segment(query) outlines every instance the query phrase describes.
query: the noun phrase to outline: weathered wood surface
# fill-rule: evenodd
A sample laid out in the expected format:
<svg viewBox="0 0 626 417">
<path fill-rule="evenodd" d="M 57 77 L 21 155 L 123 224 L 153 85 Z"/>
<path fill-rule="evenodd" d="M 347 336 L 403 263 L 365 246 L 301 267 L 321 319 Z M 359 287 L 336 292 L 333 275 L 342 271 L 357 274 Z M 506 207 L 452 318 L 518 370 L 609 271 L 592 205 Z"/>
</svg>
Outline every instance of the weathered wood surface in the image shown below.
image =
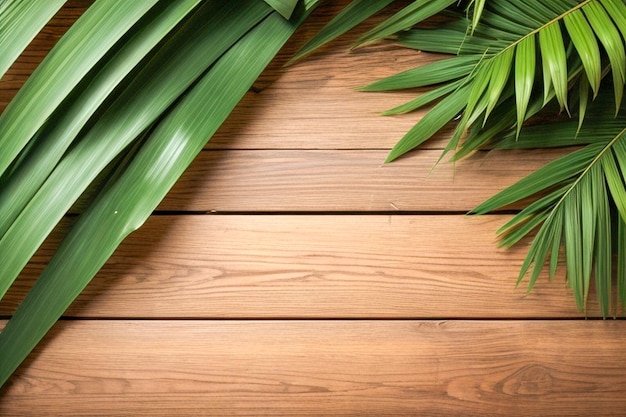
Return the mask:
<svg viewBox="0 0 626 417">
<path fill-rule="evenodd" d="M 424 113 L 385 118 L 376 113 L 414 97 L 418 91 L 383 94 L 358 93 L 352 88 L 437 57 L 385 44 L 347 54 L 355 32 L 290 69 L 281 67 L 295 49 L 338 9 L 333 6 L 320 9 L 264 74 L 142 230 L 130 237 L 0 394 L 0 416 L 89 415 L 256 415 L 336 415 L 529 416 L 622 415 L 626 400 L 626 361 L 622 360 L 625 321 L 583 320 L 560 274 L 551 284 L 543 277 L 531 294 L 513 286 L 528 243 L 510 251 L 498 249 L 494 232 L 509 216 L 466 217 L 462 213 L 558 155 L 561 151 L 481 153 L 454 166 L 443 163 L 431 172 L 446 135 L 392 164 L 382 164 L 390 148 Z M 60 35 L 92 0 L 71 0 L 0 82 L 0 112 Z M 71 220 L 66 221 L 40 251 L 0 307 L 0 316 L 8 317 L 46 263 L 56 242 Z M 588 315 L 598 316 L 597 305 L 592 302 Z"/>
<path fill-rule="evenodd" d="M 60 323 L 6 390 L 0 408 L 2 416 L 184 415 L 303 416 L 521 416 L 595 416 L 622 415 L 626 402 L 626 363 L 623 359 L 626 325 L 625 321 L 237 321 L 67 321 Z"/>
</svg>

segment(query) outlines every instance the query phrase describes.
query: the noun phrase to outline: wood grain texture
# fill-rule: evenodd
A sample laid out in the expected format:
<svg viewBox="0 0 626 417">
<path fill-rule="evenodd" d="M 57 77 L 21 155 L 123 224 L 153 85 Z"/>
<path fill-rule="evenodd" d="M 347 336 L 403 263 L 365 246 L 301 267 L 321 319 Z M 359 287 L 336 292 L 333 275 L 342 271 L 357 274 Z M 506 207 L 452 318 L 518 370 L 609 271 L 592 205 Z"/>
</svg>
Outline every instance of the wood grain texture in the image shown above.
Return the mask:
<svg viewBox="0 0 626 417">
<path fill-rule="evenodd" d="M 509 216 L 466 217 L 461 214 L 528 173 L 559 156 L 563 151 L 479 153 L 455 166 L 445 163 L 431 171 L 451 130 L 391 165 L 382 164 L 389 149 L 425 112 L 387 118 L 377 114 L 422 92 L 360 93 L 353 88 L 440 57 L 386 43 L 347 53 L 350 43 L 393 9 L 289 69 L 282 66 L 298 47 L 349 1 L 341 0 L 320 8 L 271 64 L 147 224 L 124 243 L 69 311 L 0 393 L 0 416 L 92 416 L 96 415 L 207 416 L 622 416 L 626 405 L 626 361 L 623 356 L 626 321 L 581 320 L 561 274 L 550 284 L 543 275 L 532 294 L 513 286 L 527 246 L 508 251 L 497 249 L 494 232 Z M 0 82 L 0 112 L 64 31 L 93 1 L 70 0 Z M 38 253 L 0 307 L 0 315 L 9 316 L 43 267 L 72 219 L 68 217 Z M 588 315 L 599 315 L 595 300 Z"/>
<path fill-rule="evenodd" d="M 216 212 L 231 211 L 381 211 L 388 212 L 411 211 L 468 211 L 496 193 L 563 154 L 562 150 L 536 152 L 506 151 L 482 153 L 454 165 L 446 162 L 434 167 L 442 153 L 438 150 L 423 150 L 390 164 L 383 164 L 387 152 L 366 150 L 327 151 L 276 150 L 259 150 L 255 151 L 226 151 L 204 152 L 198 157 L 161 204 L 159 210 Z"/>
<path fill-rule="evenodd" d="M 403 416 L 621 416 L 626 405 L 625 362 L 623 355 L 626 321 L 433 321 L 429 322 L 383 321 L 149 321 L 116 321 L 80 322 L 60 322 L 28 364 L 20 369 L 0 398 L 0 413 L 4 416 L 50 416 L 53 409 L 66 416 L 125 415 L 178 416 L 380 416 L 384 415 Z"/>
<path fill-rule="evenodd" d="M 531 294 L 526 294 L 525 283 L 515 290 L 515 280 L 527 248 L 523 245 L 509 251 L 497 249 L 493 233 L 509 216 L 464 217 L 460 216 L 369 216 L 236 215 L 232 216 L 156 216 L 126 241 L 68 312 L 68 316 L 93 317 L 182 318 L 406 318 L 581 317 L 561 274 L 551 283 L 544 275 Z M 37 257 L 0 306 L 0 314 L 10 314 L 45 264 L 52 250 L 52 241 Z M 588 315 L 599 314 L 592 294 Z"/>
</svg>

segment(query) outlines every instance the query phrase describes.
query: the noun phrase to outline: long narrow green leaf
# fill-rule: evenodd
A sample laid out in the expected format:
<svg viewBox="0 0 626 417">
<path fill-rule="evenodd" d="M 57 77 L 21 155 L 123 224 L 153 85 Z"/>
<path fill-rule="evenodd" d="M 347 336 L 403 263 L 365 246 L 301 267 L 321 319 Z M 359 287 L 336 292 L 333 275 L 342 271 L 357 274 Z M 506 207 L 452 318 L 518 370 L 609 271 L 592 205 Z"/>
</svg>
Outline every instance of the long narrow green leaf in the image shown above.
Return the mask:
<svg viewBox="0 0 626 417">
<path fill-rule="evenodd" d="M 567 109 L 567 62 L 563 39 L 559 24 L 559 22 L 555 22 L 545 27 L 539 34 L 539 42 L 541 50 L 542 60 L 544 71 L 544 101 L 546 101 L 551 88 L 553 87 L 558 101 L 561 107 Z"/>
<path fill-rule="evenodd" d="M 298 51 L 294 57 L 290 59 L 286 65 L 290 65 L 353 28 L 381 10 L 395 0 L 354 0 L 327 24 Z"/>
<path fill-rule="evenodd" d="M 580 57 L 586 73 L 588 82 L 592 89 L 595 97 L 599 91 L 602 71 L 600 51 L 595 34 L 581 10 L 577 10 L 565 16 L 564 22 L 571 39 Z"/>
<path fill-rule="evenodd" d="M 182 0 L 175 2 L 160 2 L 140 21 L 140 27 L 119 48 L 95 74 L 87 77 L 70 97 L 50 118 L 43 130 L 38 133 L 39 140 L 28 155 L 28 159 L 13 173 L 6 180 L 0 189 L 0 238 L 4 235 L 15 219 L 52 171 L 80 131 L 104 101 L 122 80 L 168 33 L 178 23 L 198 4 L 201 0 Z"/>
<path fill-rule="evenodd" d="M 594 200 L 594 188 L 601 187 L 598 183 L 603 182 L 602 174 L 599 168 L 601 164 L 593 164 L 585 175 L 581 179 L 577 187 L 579 199 L 578 204 L 580 205 L 579 214 L 575 214 L 581 216 L 581 225 L 580 250 L 579 254 L 574 256 L 579 256 L 582 263 L 583 293 L 583 306 L 587 305 L 589 291 L 593 267 L 594 251 L 594 245 L 596 238 L 596 234 L 598 202 Z M 572 221 L 570 216 L 566 221 Z M 571 255 L 566 253 L 566 257 Z"/>
<path fill-rule="evenodd" d="M 0 117 L 0 177 L 20 151 L 38 130 L 54 110 L 87 73 L 140 18 L 151 9 L 158 0 L 129 1 L 125 0 L 98 0 L 84 13 L 57 44 L 31 76 L 5 110 Z"/>
<path fill-rule="evenodd" d="M 465 108 L 469 94 L 469 87 L 465 86 L 460 88 L 441 101 L 435 106 L 395 145 L 387 157 L 386 162 L 390 162 L 418 146 L 430 138 L 454 118 Z"/>
<path fill-rule="evenodd" d="M 526 221 L 528 217 L 536 216 L 539 213 L 546 210 L 551 206 L 553 206 L 556 202 L 562 198 L 566 191 L 566 188 L 557 188 L 557 189 L 531 203 L 523 209 L 497 230 L 497 235 L 504 234 L 508 236 L 510 232 L 514 230 L 522 223 Z M 508 247 L 512 245 L 506 244 L 505 247 Z"/>
<path fill-rule="evenodd" d="M 418 109 L 431 103 L 436 100 L 448 95 L 462 86 L 465 80 L 456 80 L 458 81 L 451 82 L 440 87 L 429 91 L 423 94 L 411 101 L 381 113 L 386 116 L 407 113 Z"/>
<path fill-rule="evenodd" d="M 123 175 L 102 194 L 96 203 L 83 214 L 33 288 L 0 335 L 0 385 L 2 385 L 105 262 L 124 237 L 142 224 L 207 141 L 225 119 L 233 108 L 297 26 L 274 13 L 228 51 L 192 91 L 159 126 Z"/>
<path fill-rule="evenodd" d="M 612 284 L 612 257 L 613 257 L 611 240 L 612 230 L 610 209 L 606 187 L 601 170 L 598 165 L 592 191 L 594 203 L 597 207 L 596 213 L 597 229 L 595 244 L 595 252 L 592 257 L 595 261 L 595 276 L 596 288 L 601 311 L 603 316 L 608 317 L 611 305 L 610 297 Z M 585 246 L 589 246 L 589 242 L 585 242 Z M 603 159 L 607 158 L 606 153 Z"/>
<path fill-rule="evenodd" d="M 620 304 L 622 308 L 626 306 L 626 221 L 621 216 L 617 216 L 617 221 L 618 225 L 617 230 L 617 239 L 618 243 L 617 254 L 617 291 Z"/>
<path fill-rule="evenodd" d="M 626 4 L 624 4 L 623 0 L 599 0 L 615 23 L 621 34 L 624 39 L 626 39 Z"/>
<path fill-rule="evenodd" d="M 251 28 L 272 11 L 265 3 L 257 0 L 247 0 L 244 8 L 242 2 L 206 2 L 187 24 L 153 58 L 87 133 L 65 156 L 5 234 L 0 240 L 0 299 L 15 278 L 54 226 L 88 186 L 111 161 L 162 114 L 187 88 L 235 42 Z"/>
<path fill-rule="evenodd" d="M 618 31 L 612 23 L 612 19 L 601 5 L 595 2 L 591 2 L 583 7 L 584 13 L 607 53 L 611 64 L 614 88 L 616 115 L 619 109 L 623 95 L 624 85 L 626 81 L 626 52 L 624 48 L 624 42 Z"/>
<path fill-rule="evenodd" d="M 469 56 L 460 56 L 437 61 L 387 77 L 359 89 L 361 91 L 373 92 L 403 89 L 420 87 L 452 81 L 470 74 L 481 60 L 481 56 L 471 55 Z"/>
<path fill-rule="evenodd" d="M 626 190 L 624 187 L 624 182 L 616 164 L 614 156 L 617 150 L 614 146 L 613 153 L 606 154 L 602 159 L 602 166 L 608 187 L 616 207 L 620 215 L 626 220 Z M 621 155 L 622 159 L 626 155 Z"/>
<path fill-rule="evenodd" d="M 593 144 L 564 156 L 550 163 L 529 175 L 486 201 L 474 209 L 471 213 L 480 214 L 485 214 L 498 208 L 502 207 L 531 196 L 582 172 L 594 159 L 606 145 L 601 143 L 599 144 Z"/>
<path fill-rule="evenodd" d="M 0 79 L 13 63 L 44 26 L 55 14 L 65 2 L 65 0 L 49 0 L 43 1 L 21 0 L 5 0 L 0 7 L 0 52 Z"/>
<path fill-rule="evenodd" d="M 485 111 L 485 120 L 487 119 L 499 100 L 503 90 L 508 80 L 511 71 L 514 54 L 514 48 L 508 48 L 493 58 L 492 67 L 492 71 L 487 92 L 488 105 Z"/>
<path fill-rule="evenodd" d="M 265 2 L 278 12 L 286 19 L 290 19 L 297 5 L 298 0 L 264 0 Z"/>
<path fill-rule="evenodd" d="M 479 23 L 486 1 L 487 0 L 472 0 L 473 4 L 472 23 L 472 32 L 473 34 L 475 30 Z"/>
<path fill-rule="evenodd" d="M 523 40 L 516 48 L 515 67 L 515 84 L 516 98 L 517 120 L 517 130 L 516 130 L 518 137 L 526 117 L 526 113 L 530 99 L 535 79 L 536 56 L 535 35 L 530 35 Z"/>
<path fill-rule="evenodd" d="M 567 278 L 573 290 L 577 306 L 582 310 L 584 307 L 584 276 L 582 248 L 582 231 L 581 220 L 579 214 L 581 210 L 580 205 L 580 191 L 578 187 L 574 187 L 563 204 L 565 221 L 564 226 L 564 236 L 566 255 L 566 262 Z"/>
<path fill-rule="evenodd" d="M 366 33 L 357 40 L 356 45 L 360 45 L 382 39 L 398 32 L 409 28 L 415 24 L 424 20 L 440 12 L 456 2 L 458 0 L 431 0 L 429 1 L 417 0 L 400 11 L 393 16 Z"/>
</svg>

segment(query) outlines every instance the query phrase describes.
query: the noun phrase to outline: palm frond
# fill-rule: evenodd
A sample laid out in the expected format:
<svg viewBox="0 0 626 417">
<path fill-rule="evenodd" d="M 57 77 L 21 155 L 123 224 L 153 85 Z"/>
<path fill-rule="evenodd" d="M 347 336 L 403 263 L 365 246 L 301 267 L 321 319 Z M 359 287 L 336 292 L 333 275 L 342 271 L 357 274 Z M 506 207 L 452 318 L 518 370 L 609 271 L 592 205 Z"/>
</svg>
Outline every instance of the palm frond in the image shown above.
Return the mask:
<svg viewBox="0 0 626 417">
<path fill-rule="evenodd" d="M 449 85 L 471 85 L 471 92 L 467 107 L 460 110 L 462 114 L 451 143 L 447 149 L 456 149 L 462 135 L 469 134 L 464 146 L 464 154 L 470 153 L 483 143 L 472 142 L 474 124 L 486 126 L 494 109 L 501 104 L 513 99 L 516 107 L 514 117 L 502 122 L 500 132 L 515 124 L 518 135 L 529 114 L 529 103 L 542 95 L 543 102 L 539 109 L 556 99 L 562 109 L 570 111 L 571 91 L 579 104 L 580 124 L 584 118 L 587 99 L 584 88 L 590 86 L 596 97 L 604 72 L 612 72 L 616 106 L 619 107 L 624 86 L 622 57 L 623 43 L 620 33 L 626 22 L 621 14 L 611 16 L 600 0 L 586 0 L 582 1 L 564 0 L 555 1 L 545 0 L 529 3 L 510 0 L 496 0 L 485 3 L 479 26 L 475 26 L 470 34 L 466 29 L 472 25 L 470 19 L 461 14 L 454 20 L 434 29 L 413 29 L 399 34 L 398 39 L 402 45 L 434 52 L 453 53 L 457 56 L 383 79 L 363 88 L 366 91 L 381 91 L 419 86 L 438 85 L 438 99 L 454 91 Z M 411 131 L 400 140 L 388 157 L 389 162 L 424 142 L 422 137 L 416 138 Z M 624 9 L 613 2 L 604 1 L 613 9 Z M 608 62 L 604 62 L 601 54 L 606 54 Z M 428 76 L 439 71 L 437 77 Z M 456 114 L 446 121 L 452 121 Z M 405 108 L 415 107 L 409 104 Z"/>
<path fill-rule="evenodd" d="M 50 52 L 0 116 L 0 146 L 3 150 L 0 156 L 0 178 L 18 154 L 41 127 L 56 107 L 63 101 L 85 76 L 122 36 L 156 4 L 158 0 L 149 0 L 138 2 L 130 2 L 122 0 L 100 1 L 95 2 L 56 45 L 54 53 Z M 67 70 L 68 66 L 72 66 L 72 71 Z"/>
<path fill-rule="evenodd" d="M 91 201 L 54 256 L 52 261 L 0 335 L 0 386 L 6 380 L 113 252 L 123 238 L 142 224 L 283 44 L 317 3 L 313 0 L 303 2 L 288 22 L 262 0 L 223 1 L 182 0 L 177 2 L 161 1 L 145 10 L 139 8 L 123 19 L 117 14 L 130 9 L 122 7 L 115 13 L 102 5 L 102 0 L 94 5 L 60 43 L 51 54 L 50 63 L 39 68 L 14 107 L 15 117 L 3 119 L 5 132 L 22 133 L 13 149 L 15 156 L 3 155 L 8 165 L 1 178 L 0 197 L 0 299 L 28 260 L 65 213 L 96 181 L 107 181 L 101 193 Z M 60 77 L 54 56 L 62 56 L 71 63 L 78 57 L 91 57 L 93 62 L 83 67 L 84 72 Z M 45 96 L 46 105 L 24 114 L 18 112 L 20 102 L 27 103 L 43 84 L 56 93 Z M 100 41 L 99 34 L 107 28 L 112 30 L 111 37 L 95 52 L 72 51 Z M 18 120 L 33 126 L 29 130 L 11 125 Z M 87 40 L 77 37 L 76 33 L 94 37 Z"/>
<path fill-rule="evenodd" d="M 518 283 L 530 270 L 529 291 L 550 257 L 549 277 L 554 277 L 561 244 L 565 251 L 566 277 L 573 290 L 578 307 L 584 309 L 587 303 L 591 279 L 595 271 L 596 287 L 602 314 L 608 316 L 611 306 L 611 284 L 613 276 L 611 235 L 617 233 L 616 239 L 623 251 L 623 245 L 619 233 L 626 215 L 626 124 L 623 118 L 605 125 L 603 117 L 590 120 L 590 132 L 584 132 L 583 141 L 590 144 L 545 166 L 478 206 L 473 213 L 486 213 L 538 194 L 544 195 L 511 219 L 498 232 L 504 235 L 503 243 L 508 246 L 514 244 L 534 230 L 539 227 L 519 274 Z M 551 124 L 550 138 L 568 144 L 575 143 L 577 129 L 576 122 Z M 603 126 L 603 130 L 591 140 L 595 126 Z M 619 302 L 626 305 L 624 294 L 618 290 Z M 527 131 L 522 131 L 518 141 L 525 143 Z M 617 269 L 623 272 L 623 263 L 619 263 Z M 598 110 L 590 115 L 602 114 Z"/>
<path fill-rule="evenodd" d="M 393 2 L 395 0 L 354 0 L 327 24 L 313 37 L 301 47 L 299 51 L 288 61 L 286 65 L 291 65 L 305 56 L 355 27 Z"/>
<path fill-rule="evenodd" d="M 0 335 L 0 385 L 2 385 L 91 279 L 125 237 L 145 221 L 178 178 L 226 118 L 261 72 L 296 28 L 297 24 L 288 22 L 275 14 L 271 14 L 228 49 L 210 70 L 148 137 L 130 164 L 105 190 L 79 219 L 33 288 Z"/>
<path fill-rule="evenodd" d="M 63 0 L 53 0 L 42 2 L 37 2 L 26 0 L 6 0 L 0 4 L 0 50 L 3 52 L 0 55 L 0 79 L 4 75 L 9 68 L 31 41 L 60 8 L 66 2 Z"/>
</svg>

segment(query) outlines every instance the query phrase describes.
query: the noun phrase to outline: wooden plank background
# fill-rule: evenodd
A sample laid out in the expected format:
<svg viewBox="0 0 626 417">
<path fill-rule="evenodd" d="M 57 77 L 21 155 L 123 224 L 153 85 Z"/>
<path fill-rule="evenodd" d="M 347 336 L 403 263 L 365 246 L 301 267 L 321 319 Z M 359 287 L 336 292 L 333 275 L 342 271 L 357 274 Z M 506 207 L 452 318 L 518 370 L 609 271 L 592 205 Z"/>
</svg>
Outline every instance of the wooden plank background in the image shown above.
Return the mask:
<svg viewBox="0 0 626 417">
<path fill-rule="evenodd" d="M 288 57 L 347 1 L 320 8 L 264 74 L 148 222 L 123 245 L 0 393 L 0 416 L 151 415 L 158 416 L 231 415 L 347 416 L 414 415 L 443 416 L 547 416 L 622 415 L 626 400 L 626 361 L 622 357 L 626 326 L 623 320 L 598 320 L 598 305 L 592 301 L 587 319 L 576 308 L 562 275 L 550 283 L 544 275 L 532 293 L 514 285 L 528 242 L 512 250 L 498 249 L 494 232 L 511 214 L 471 217 L 463 214 L 497 191 L 560 155 L 561 151 L 480 153 L 453 166 L 444 162 L 432 170 L 447 135 L 391 164 L 382 164 L 388 150 L 424 113 L 385 118 L 378 112 L 412 98 L 416 92 L 359 93 L 352 88 L 439 57 L 383 44 L 348 54 L 347 49 L 363 27 L 293 67 L 282 68 Z M 92 1 L 71 0 L 0 82 L 0 111 L 60 35 Z M 8 319 L 46 263 L 71 219 L 66 219 L 43 246 L 0 306 L 0 317 Z"/>
</svg>

